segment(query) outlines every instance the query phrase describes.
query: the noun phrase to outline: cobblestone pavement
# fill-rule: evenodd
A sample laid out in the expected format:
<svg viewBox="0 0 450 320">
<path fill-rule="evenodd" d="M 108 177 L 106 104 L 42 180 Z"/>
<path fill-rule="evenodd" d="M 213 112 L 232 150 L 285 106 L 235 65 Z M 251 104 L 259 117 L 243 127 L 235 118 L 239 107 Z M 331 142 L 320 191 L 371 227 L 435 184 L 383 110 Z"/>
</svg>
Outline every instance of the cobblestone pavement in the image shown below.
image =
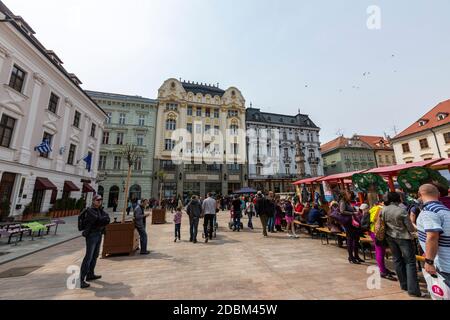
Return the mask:
<svg viewBox="0 0 450 320">
<path fill-rule="evenodd" d="M 42 266 L 26 276 L 10 278 L 0 278 L 0 299 L 177 299 L 193 300 L 216 299 L 232 300 L 261 299 L 288 300 L 317 299 L 386 299 L 390 300 L 411 299 L 408 295 L 401 291 L 397 282 L 381 279 L 381 289 L 368 290 L 368 267 L 374 265 L 374 259 L 363 265 L 350 265 L 347 260 L 346 250 L 335 246 L 333 241 L 330 245 L 322 245 L 320 240 L 313 239 L 305 233 L 298 239 L 291 239 L 281 232 L 264 239 L 259 221 L 255 221 L 255 231 L 245 229 L 239 233 L 228 230 L 229 213 L 220 213 L 218 238 L 207 244 L 203 243 L 200 230 L 197 244 L 189 243 L 188 219 L 184 215 L 182 227 L 182 241 L 174 244 L 174 224 L 148 225 L 150 256 L 124 256 L 98 260 L 96 272 L 103 276 L 102 280 L 92 283 L 91 288 L 84 290 L 67 288 L 68 273 L 67 268 L 72 265 L 80 266 L 84 253 L 84 240 L 80 238 L 61 244 L 0 266 L 0 272 L 19 267 Z M 172 220 L 169 212 L 168 221 Z"/>
</svg>

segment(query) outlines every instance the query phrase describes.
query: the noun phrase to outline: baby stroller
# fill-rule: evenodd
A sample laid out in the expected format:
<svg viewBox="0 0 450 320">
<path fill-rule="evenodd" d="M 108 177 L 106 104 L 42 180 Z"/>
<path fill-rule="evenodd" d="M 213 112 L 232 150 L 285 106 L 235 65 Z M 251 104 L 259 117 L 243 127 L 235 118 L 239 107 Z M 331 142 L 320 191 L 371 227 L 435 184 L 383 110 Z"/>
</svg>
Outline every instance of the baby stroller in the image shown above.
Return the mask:
<svg viewBox="0 0 450 320">
<path fill-rule="evenodd" d="M 214 216 L 214 221 L 213 226 L 214 224 L 213 231 L 213 238 L 217 238 L 217 231 L 219 227 L 217 220 L 217 213 L 215 217 Z M 204 240 L 206 236 L 203 230 L 202 237 Z M 210 227 L 208 224 L 208 234 L 209 232 Z"/>
<path fill-rule="evenodd" d="M 234 220 L 233 222 L 234 216 L 234 211 L 232 208 L 230 212 L 230 217 L 229 228 L 231 231 L 234 227 Z M 240 225 L 240 229 L 243 230 L 243 226 L 244 226 L 241 220 Z"/>
</svg>

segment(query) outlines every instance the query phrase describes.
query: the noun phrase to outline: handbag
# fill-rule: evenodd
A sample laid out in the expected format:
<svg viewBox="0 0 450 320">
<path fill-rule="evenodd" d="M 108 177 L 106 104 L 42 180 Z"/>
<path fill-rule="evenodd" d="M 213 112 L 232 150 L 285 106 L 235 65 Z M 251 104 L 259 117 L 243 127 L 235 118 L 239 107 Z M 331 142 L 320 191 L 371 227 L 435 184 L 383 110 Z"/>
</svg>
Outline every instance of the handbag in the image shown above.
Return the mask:
<svg viewBox="0 0 450 320">
<path fill-rule="evenodd" d="M 354 216 L 352 218 L 352 223 L 353 227 L 358 228 L 360 227 L 360 223 L 356 220 Z"/>
</svg>

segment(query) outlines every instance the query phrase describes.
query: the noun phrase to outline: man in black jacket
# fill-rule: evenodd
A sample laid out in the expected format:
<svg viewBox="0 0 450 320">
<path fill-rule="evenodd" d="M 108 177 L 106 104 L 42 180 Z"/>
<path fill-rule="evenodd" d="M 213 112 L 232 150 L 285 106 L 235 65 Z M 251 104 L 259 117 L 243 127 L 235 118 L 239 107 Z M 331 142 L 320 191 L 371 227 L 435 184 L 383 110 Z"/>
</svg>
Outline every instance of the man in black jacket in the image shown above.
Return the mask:
<svg viewBox="0 0 450 320">
<path fill-rule="evenodd" d="M 263 228 L 263 233 L 264 237 L 268 237 L 267 230 L 267 226 L 269 217 L 273 216 L 274 210 L 275 210 L 273 202 L 268 198 L 264 197 L 264 196 L 261 191 L 259 191 L 257 196 L 257 200 L 255 208 L 256 212 L 259 216 L 260 217 Z"/>
<path fill-rule="evenodd" d="M 103 233 L 104 235 L 105 228 L 110 222 L 110 216 L 103 210 L 102 205 L 103 198 L 97 194 L 93 199 L 93 206 L 87 209 L 83 225 L 84 229 L 82 234 L 86 239 L 86 253 L 81 266 L 80 277 L 80 287 L 84 289 L 90 286 L 86 281 L 94 281 L 99 279 L 102 277 L 94 274 L 95 268 L 100 249 Z"/>
</svg>

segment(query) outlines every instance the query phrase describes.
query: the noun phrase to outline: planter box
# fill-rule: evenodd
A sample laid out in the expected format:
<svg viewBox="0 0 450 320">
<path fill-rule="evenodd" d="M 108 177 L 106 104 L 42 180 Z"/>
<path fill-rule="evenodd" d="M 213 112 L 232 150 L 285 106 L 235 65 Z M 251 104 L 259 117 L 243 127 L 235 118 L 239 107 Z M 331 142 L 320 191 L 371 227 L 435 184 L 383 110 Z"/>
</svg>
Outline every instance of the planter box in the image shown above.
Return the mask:
<svg viewBox="0 0 450 320">
<path fill-rule="evenodd" d="M 165 224 L 166 222 L 166 210 L 164 209 L 152 209 L 152 215 L 151 213 L 152 219 L 152 223 L 153 225 L 158 224 Z"/>
<path fill-rule="evenodd" d="M 104 238 L 103 247 L 102 257 L 105 258 L 110 255 L 119 254 L 127 254 L 131 255 L 136 251 L 139 246 L 139 235 L 135 227 L 134 222 L 124 222 L 126 223 L 109 224 L 106 228 L 106 233 Z"/>
</svg>

